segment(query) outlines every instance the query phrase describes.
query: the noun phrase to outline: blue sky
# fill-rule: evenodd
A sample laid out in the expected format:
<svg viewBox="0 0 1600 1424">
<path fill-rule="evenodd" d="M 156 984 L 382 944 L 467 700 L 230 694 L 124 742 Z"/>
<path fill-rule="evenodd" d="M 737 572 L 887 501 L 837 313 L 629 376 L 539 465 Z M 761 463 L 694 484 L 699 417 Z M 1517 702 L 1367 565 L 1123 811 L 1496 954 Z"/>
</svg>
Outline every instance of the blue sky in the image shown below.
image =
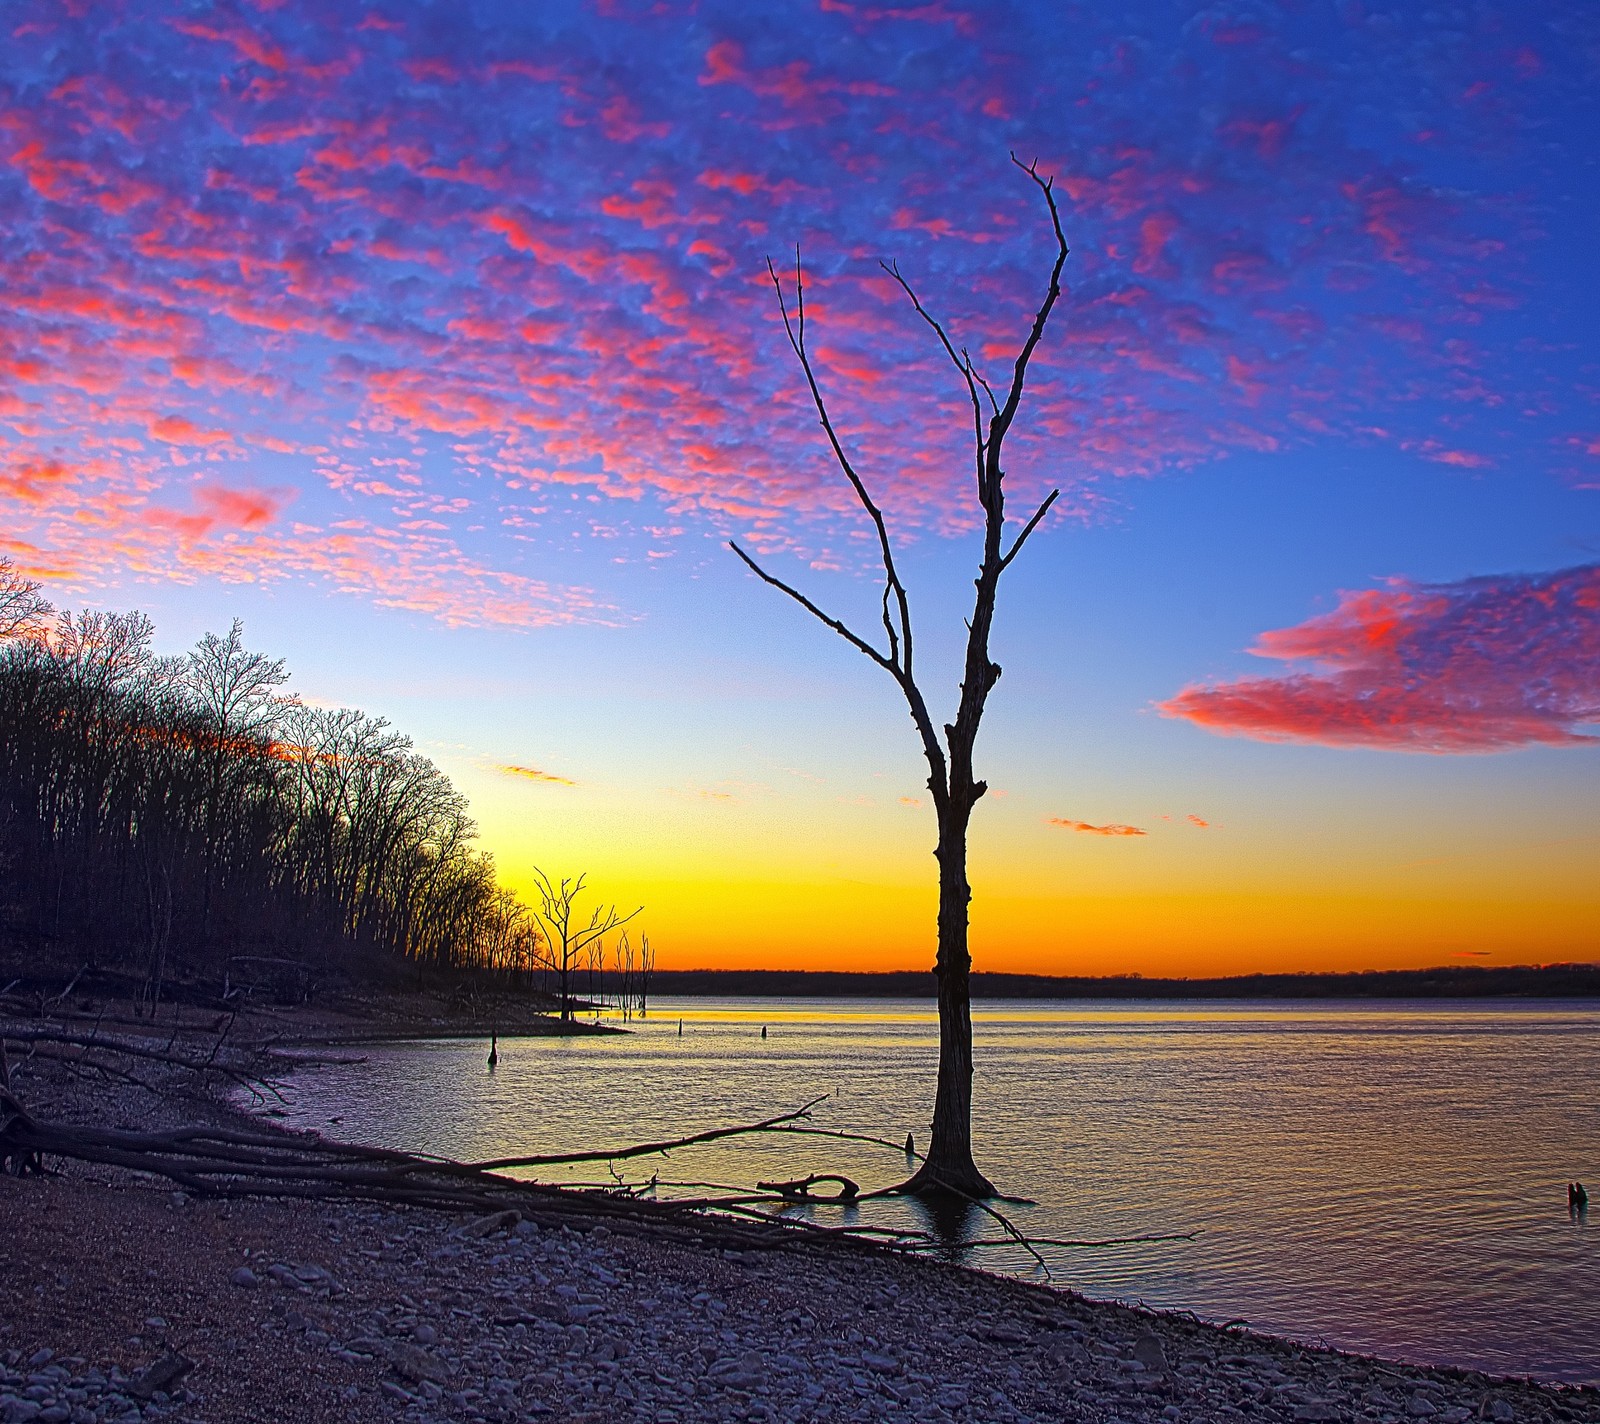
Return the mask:
<svg viewBox="0 0 1600 1424">
<path fill-rule="evenodd" d="M 930 941 L 931 831 L 911 736 L 887 680 L 749 577 L 724 549 L 733 536 L 837 606 L 872 614 L 871 547 L 815 435 L 762 264 L 803 248 L 818 362 L 834 408 L 902 540 L 930 651 L 958 628 L 972 554 L 960 390 L 877 262 L 893 258 L 990 371 L 1004 371 L 1048 270 L 1049 227 L 1011 149 L 1053 176 L 1073 250 L 1008 473 L 1018 508 L 1058 483 L 1064 497 L 1005 591 L 999 646 L 1006 669 L 982 747 L 1000 797 L 978 824 L 979 965 L 1209 967 L 1590 956 L 1597 936 L 1594 717 L 1600 702 L 1600 425 L 1594 263 L 1597 19 L 1581 6 L 852 5 L 155 4 L 110 12 L 32 0 L 12 7 L 0 76 L 0 220 L 9 321 L 0 339 L 0 552 L 47 581 L 57 602 L 147 607 L 174 648 L 241 614 L 253 643 L 288 658 L 302 694 L 390 715 L 466 788 L 508 877 L 587 863 L 616 895 L 654 905 L 664 962 L 923 962 Z"/>
</svg>

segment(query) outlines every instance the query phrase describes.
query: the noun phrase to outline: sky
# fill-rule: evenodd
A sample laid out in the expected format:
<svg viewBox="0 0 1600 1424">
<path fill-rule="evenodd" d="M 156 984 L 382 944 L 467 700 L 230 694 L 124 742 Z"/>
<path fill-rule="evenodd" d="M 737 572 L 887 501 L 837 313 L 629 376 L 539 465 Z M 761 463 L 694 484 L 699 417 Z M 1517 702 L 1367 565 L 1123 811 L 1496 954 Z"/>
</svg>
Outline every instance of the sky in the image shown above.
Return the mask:
<svg viewBox="0 0 1600 1424">
<path fill-rule="evenodd" d="M 772 4 L 12 0 L 0 12 L 0 549 L 64 605 L 147 609 L 171 651 L 241 616 L 252 645 L 287 658 L 302 697 L 389 716 L 465 790 L 508 884 L 574 872 L 640 917 L 663 966 L 922 968 L 933 959 L 934 824 L 911 722 L 884 674 L 742 568 L 729 538 L 867 632 L 877 616 L 872 533 L 828 456 L 781 324 L 765 262 L 804 267 L 809 339 L 829 406 L 900 547 L 936 718 L 951 716 L 977 551 L 965 391 L 881 262 L 892 260 L 990 379 L 1003 379 L 1043 293 L 1054 246 L 1044 202 L 1010 154 L 1052 178 L 1072 253 L 1007 456 L 1012 509 L 1063 493 L 1002 587 L 994 651 L 1003 668 L 977 750 L 989 786 L 971 837 L 975 967 L 1043 972 L 1174 974 L 1600 959 L 1600 352 L 1594 233 L 1600 229 L 1600 12 L 1572 3 L 1115 5 L 777 0 Z"/>
</svg>

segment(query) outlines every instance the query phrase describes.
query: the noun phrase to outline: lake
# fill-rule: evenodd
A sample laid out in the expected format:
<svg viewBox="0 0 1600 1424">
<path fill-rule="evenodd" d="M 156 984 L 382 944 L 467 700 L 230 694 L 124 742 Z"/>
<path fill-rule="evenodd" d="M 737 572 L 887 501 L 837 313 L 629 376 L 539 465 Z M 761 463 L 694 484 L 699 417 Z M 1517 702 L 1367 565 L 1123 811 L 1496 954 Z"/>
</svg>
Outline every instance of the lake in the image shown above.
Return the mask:
<svg viewBox="0 0 1600 1424">
<path fill-rule="evenodd" d="M 1105 1003 L 987 1001 L 976 1005 L 975 1153 L 999 1189 L 1037 1202 L 1004 1209 L 1028 1235 L 1081 1239 L 1192 1232 L 1193 1240 L 1044 1250 L 1054 1284 L 1349 1349 L 1571 1382 L 1600 1383 L 1595 1307 L 1600 1298 L 1600 1007 L 1589 1002 L 1267 1003 Z M 937 1018 L 922 1000 L 657 1000 L 626 1036 L 502 1040 L 493 1073 L 482 1042 L 456 1040 L 374 1046 L 360 1065 L 314 1068 L 293 1079 L 288 1121 L 354 1140 L 466 1157 L 618 1146 L 769 1116 L 826 1093 L 815 1124 L 925 1144 L 937 1057 Z M 902 1153 L 830 1140 L 750 1138 L 618 1164 L 625 1180 L 728 1184 L 841 1170 L 869 1189 L 901 1179 Z M 899 1201 L 813 1210 L 817 1220 L 930 1227 L 919 1206 Z M 964 1252 L 983 1267 L 1037 1277 L 1031 1257 L 1011 1247 Z M 1596 1227 L 1567 1210 L 1566 1181 L 1583 1178 L 1596 1194 Z M 982 1215 L 947 1229 L 989 1239 L 996 1225 Z M 545 1179 L 608 1181 L 602 1164 Z"/>
</svg>

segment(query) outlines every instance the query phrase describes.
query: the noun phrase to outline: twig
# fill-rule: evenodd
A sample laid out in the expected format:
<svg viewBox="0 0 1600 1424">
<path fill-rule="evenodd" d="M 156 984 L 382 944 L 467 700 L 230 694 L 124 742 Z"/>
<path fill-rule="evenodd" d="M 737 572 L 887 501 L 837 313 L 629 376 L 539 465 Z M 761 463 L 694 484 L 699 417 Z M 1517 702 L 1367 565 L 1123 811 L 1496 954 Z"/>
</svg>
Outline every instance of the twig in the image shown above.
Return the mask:
<svg viewBox="0 0 1600 1424">
<path fill-rule="evenodd" d="M 1027 1241 L 1034 1245 L 1067 1248 L 1099 1248 L 1122 1245 L 1158 1243 L 1196 1240 L 1196 1233 L 1178 1234 L 1157 1234 L 1115 1238 L 1093 1239 L 1068 1239 L 1044 1237 L 1028 1237 Z M 1018 1243 L 1012 1236 L 961 1241 L 957 1244 L 962 1249 L 1007 1246 L 1014 1246 Z"/>
<path fill-rule="evenodd" d="M 79 971 L 59 994 L 48 999 L 41 995 L 41 1009 L 40 1018 L 44 1017 L 44 1009 L 61 1004 L 70 994 L 84 974 L 85 969 L 80 967 Z"/>
</svg>

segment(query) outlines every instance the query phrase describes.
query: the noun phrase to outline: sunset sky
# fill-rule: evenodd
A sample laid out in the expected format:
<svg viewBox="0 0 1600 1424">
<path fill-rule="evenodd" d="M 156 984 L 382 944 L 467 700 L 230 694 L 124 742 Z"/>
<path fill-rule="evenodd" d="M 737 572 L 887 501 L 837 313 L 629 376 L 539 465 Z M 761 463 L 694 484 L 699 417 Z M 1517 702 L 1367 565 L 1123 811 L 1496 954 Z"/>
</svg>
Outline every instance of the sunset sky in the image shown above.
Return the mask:
<svg viewBox="0 0 1600 1424">
<path fill-rule="evenodd" d="M 578 871 L 642 918 L 663 966 L 925 967 L 933 957 L 933 824 L 913 730 L 889 678 L 742 569 L 729 537 L 866 630 L 877 616 L 871 533 L 825 455 L 763 266 L 804 253 L 815 358 L 834 410 L 903 547 L 936 714 L 949 716 L 975 553 L 965 393 L 878 261 L 892 258 L 992 378 L 1004 377 L 1053 256 L 1046 211 L 1009 151 L 1054 176 L 1072 252 L 1008 463 L 1017 508 L 1059 484 L 1064 497 L 1002 589 L 996 688 L 978 759 L 993 790 L 973 826 L 976 968 L 1176 974 L 1600 958 L 1600 170 L 1600 10 L 1560 0 L 1478 5 L 1272 4 L 661 3 L 11 0 L 0 9 L 0 548 L 62 604 L 149 610 L 169 651 L 242 616 L 251 645 L 287 658 L 302 696 L 389 716 L 464 789 L 508 883 Z"/>
</svg>

